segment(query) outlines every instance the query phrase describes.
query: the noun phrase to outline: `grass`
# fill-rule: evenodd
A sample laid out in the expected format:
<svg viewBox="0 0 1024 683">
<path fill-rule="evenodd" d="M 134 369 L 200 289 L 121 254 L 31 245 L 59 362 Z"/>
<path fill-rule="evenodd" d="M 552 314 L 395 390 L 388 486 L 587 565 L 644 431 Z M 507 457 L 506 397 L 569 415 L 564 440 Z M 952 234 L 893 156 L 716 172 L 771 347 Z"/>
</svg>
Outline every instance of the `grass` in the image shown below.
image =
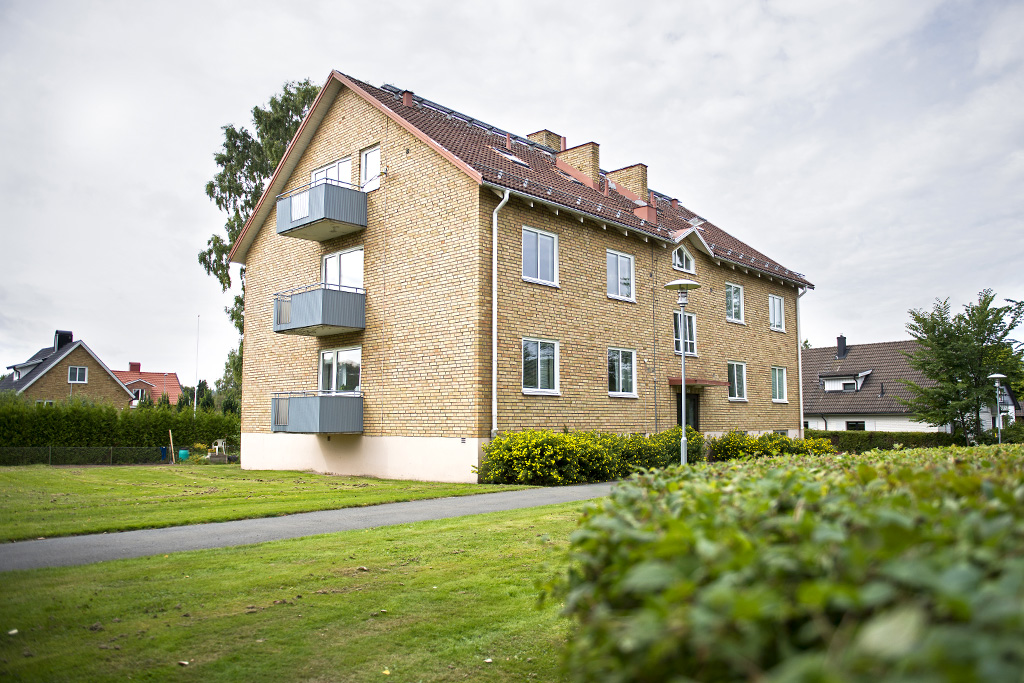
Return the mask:
<svg viewBox="0 0 1024 683">
<path fill-rule="evenodd" d="M 386 480 L 295 472 L 242 470 L 236 465 L 182 465 L 52 468 L 44 466 L 0 467 L 0 541 L 184 525 L 451 496 L 468 495 L 527 487 Z"/>
<path fill-rule="evenodd" d="M 560 681 L 558 659 L 570 625 L 550 602 L 538 609 L 536 583 L 566 569 L 567 537 L 575 527 L 582 504 L 570 504 L 334 534 L 227 549 L 191 552 L 67 568 L 4 573 L 0 614 L 0 680 L 148 680 L 217 681 L 259 680 L 306 681 Z"/>
</svg>

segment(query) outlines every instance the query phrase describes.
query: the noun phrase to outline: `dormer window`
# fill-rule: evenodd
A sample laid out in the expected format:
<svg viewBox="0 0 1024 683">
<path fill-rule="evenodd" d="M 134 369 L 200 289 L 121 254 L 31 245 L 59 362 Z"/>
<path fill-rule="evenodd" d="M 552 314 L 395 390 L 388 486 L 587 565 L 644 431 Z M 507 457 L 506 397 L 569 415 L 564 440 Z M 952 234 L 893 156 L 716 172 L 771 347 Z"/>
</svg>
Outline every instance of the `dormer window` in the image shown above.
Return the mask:
<svg viewBox="0 0 1024 683">
<path fill-rule="evenodd" d="M 21 379 L 21 371 L 17 369 L 13 371 L 13 379 L 16 381 Z"/>
<path fill-rule="evenodd" d="M 844 381 L 842 384 L 842 391 L 847 392 L 855 392 L 857 389 L 857 385 L 856 381 Z"/>
<path fill-rule="evenodd" d="M 673 268 L 695 275 L 695 265 L 693 257 L 684 246 L 681 246 L 673 252 Z"/>
</svg>

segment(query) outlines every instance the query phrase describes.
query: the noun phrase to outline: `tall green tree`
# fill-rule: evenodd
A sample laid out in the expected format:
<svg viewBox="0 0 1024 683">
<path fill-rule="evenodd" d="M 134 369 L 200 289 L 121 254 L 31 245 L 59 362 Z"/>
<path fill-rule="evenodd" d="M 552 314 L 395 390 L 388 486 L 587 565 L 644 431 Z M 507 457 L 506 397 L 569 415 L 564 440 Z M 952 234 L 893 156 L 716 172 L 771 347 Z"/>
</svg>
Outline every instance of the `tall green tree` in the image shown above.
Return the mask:
<svg viewBox="0 0 1024 683">
<path fill-rule="evenodd" d="M 1010 338 L 1010 334 L 1024 319 L 1024 302 L 1009 301 L 1005 306 L 994 306 L 995 294 L 987 288 L 979 293 L 977 303 L 966 304 L 963 312 L 952 315 L 948 298 L 936 301 L 931 311 L 912 309 L 906 329 L 920 344 L 920 349 L 909 357 L 910 364 L 934 382 L 934 386 L 923 386 L 910 382 L 904 382 L 911 391 L 911 399 L 905 402 L 915 414 L 915 420 L 936 425 L 951 424 L 969 440 L 977 438 L 985 428 L 981 423 L 981 407 L 995 403 L 995 388 L 988 376 L 996 372 L 1006 374 L 1012 384 L 1024 379 L 1023 349 L 1020 342 Z"/>
<path fill-rule="evenodd" d="M 252 110 L 253 132 L 230 124 L 223 127 L 224 142 L 221 150 L 214 155 L 219 170 L 206 185 L 206 194 L 228 216 L 223 231 L 213 234 L 207 242 L 207 248 L 198 253 L 198 260 L 208 274 L 216 277 L 225 293 L 231 287 L 232 281 L 228 256 L 247 219 L 254 210 L 266 184 L 287 148 L 299 125 L 314 101 L 319 89 L 307 79 L 298 83 L 286 82 L 279 94 L 272 96 L 265 107 L 256 106 Z M 224 308 L 241 335 L 243 330 L 243 296 L 236 295 L 232 305 Z M 244 268 L 239 275 L 244 289 Z"/>
</svg>

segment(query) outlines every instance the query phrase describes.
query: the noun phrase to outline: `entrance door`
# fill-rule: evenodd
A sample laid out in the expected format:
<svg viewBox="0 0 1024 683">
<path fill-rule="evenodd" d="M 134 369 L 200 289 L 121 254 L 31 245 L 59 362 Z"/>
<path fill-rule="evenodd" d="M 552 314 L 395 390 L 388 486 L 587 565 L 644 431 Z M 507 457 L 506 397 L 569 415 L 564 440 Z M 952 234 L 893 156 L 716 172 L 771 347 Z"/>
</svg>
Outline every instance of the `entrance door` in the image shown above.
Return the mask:
<svg viewBox="0 0 1024 683">
<path fill-rule="evenodd" d="M 687 415 L 686 424 L 699 432 L 699 394 L 691 394 L 687 395 Z M 677 426 L 682 423 L 681 417 L 682 397 L 681 393 L 676 395 Z"/>
</svg>

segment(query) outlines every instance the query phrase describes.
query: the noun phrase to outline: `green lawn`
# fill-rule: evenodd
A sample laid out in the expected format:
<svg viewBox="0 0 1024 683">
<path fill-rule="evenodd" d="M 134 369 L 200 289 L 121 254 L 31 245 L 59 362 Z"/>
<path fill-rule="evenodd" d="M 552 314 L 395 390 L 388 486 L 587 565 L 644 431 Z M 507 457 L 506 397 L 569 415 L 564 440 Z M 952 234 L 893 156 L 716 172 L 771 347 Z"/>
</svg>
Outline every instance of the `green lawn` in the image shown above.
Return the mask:
<svg viewBox="0 0 1024 683">
<path fill-rule="evenodd" d="M 553 603 L 537 608 L 538 583 L 565 569 L 567 543 L 583 505 L 571 504 L 341 533 L 227 549 L 191 552 L 67 568 L 4 573 L 0 607 L 0 680 L 78 680 L 291 681 L 559 681 L 558 658 L 570 626 Z"/>
<path fill-rule="evenodd" d="M 182 465 L 52 468 L 44 466 L 0 467 L 0 541 L 161 527 L 259 517 L 432 498 L 475 494 L 526 487 L 385 480 L 294 472 L 241 470 L 237 465 Z"/>
</svg>

